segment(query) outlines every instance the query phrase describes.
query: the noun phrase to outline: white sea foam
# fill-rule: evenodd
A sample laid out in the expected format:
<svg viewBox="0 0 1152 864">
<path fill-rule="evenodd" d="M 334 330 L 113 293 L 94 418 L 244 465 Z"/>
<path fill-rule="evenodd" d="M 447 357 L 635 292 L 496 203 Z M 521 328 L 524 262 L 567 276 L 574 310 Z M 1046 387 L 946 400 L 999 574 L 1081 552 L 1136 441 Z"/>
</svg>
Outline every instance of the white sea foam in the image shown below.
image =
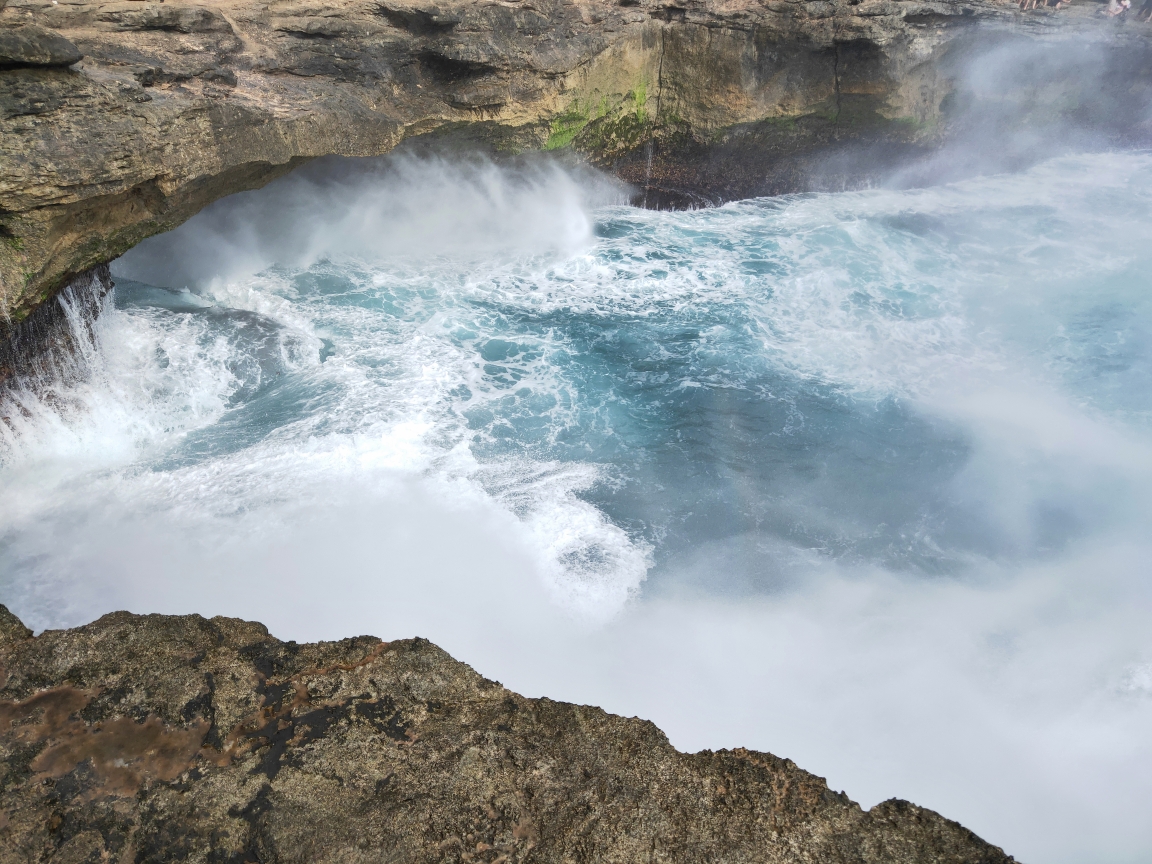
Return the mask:
<svg viewBox="0 0 1152 864">
<path fill-rule="evenodd" d="M 1028 862 L 1141 862 L 1152 848 L 1145 803 L 1152 795 L 1148 516 L 1152 515 L 1147 278 L 1152 157 L 1129 154 L 1055 160 L 1029 172 L 932 189 L 786 197 L 691 213 L 651 213 L 617 206 L 557 169 L 407 162 L 360 175 L 315 173 L 213 208 L 183 229 L 131 253 L 117 274 L 195 291 L 163 296 L 176 313 L 139 301 L 101 316 L 82 379 L 50 398 L 26 388 L 0 452 L 0 592 L 36 628 L 78 623 L 115 608 L 257 617 L 284 639 L 425 635 L 512 688 L 653 718 L 683 749 L 745 745 L 791 757 L 868 805 L 895 794 L 941 810 Z M 894 528 L 883 521 L 910 497 L 925 511 Z M 923 481 L 887 501 L 888 487 L 922 475 Z"/>
</svg>

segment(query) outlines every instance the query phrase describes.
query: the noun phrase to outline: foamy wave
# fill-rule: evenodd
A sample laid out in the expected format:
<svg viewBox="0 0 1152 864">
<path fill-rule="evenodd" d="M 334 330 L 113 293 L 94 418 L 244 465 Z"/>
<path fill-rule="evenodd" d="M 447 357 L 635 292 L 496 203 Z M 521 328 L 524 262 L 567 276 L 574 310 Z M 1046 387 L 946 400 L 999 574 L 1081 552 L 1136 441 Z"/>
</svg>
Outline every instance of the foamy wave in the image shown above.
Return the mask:
<svg viewBox="0 0 1152 864">
<path fill-rule="evenodd" d="M 1131 860 L 1150 840 L 1140 807 L 1149 798 L 1147 525 L 1152 508 L 1152 306 L 1147 289 L 1152 157 L 1131 154 L 1052 162 L 1027 173 L 925 190 L 799 196 L 674 215 L 603 205 L 563 171 L 424 165 L 366 179 L 305 177 L 215 208 L 194 224 L 127 257 L 122 270 L 195 287 L 189 294 L 121 283 L 119 306 L 100 317 L 82 376 L 21 404 L 0 470 L 0 596 L 36 627 L 79 623 L 111 608 L 257 616 L 284 638 L 337 638 L 353 632 L 428 636 L 520 690 L 652 717 L 684 748 L 753 745 L 794 757 L 870 803 L 899 794 L 945 810 L 1026 858 L 1075 861 L 1090 853 Z"/>
</svg>

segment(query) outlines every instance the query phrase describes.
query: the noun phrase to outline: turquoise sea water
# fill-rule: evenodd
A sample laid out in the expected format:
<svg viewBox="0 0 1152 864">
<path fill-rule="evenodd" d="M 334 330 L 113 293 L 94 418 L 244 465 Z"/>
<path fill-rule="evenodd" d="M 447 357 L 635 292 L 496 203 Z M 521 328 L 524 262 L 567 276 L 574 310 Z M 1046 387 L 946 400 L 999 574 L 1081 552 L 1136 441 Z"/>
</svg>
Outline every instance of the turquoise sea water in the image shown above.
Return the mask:
<svg viewBox="0 0 1152 864">
<path fill-rule="evenodd" d="M 328 165 L 218 204 L 176 232 L 143 244 L 115 265 L 117 287 L 69 384 L 31 383 L 9 396 L 0 433 L 0 598 L 37 628 L 73 625 L 115 608 L 257 617 L 284 639 L 425 635 L 510 687 L 653 718 L 682 749 L 745 745 L 789 756 L 867 805 L 897 794 L 943 811 L 1027 862 L 1143 861 L 1152 853 L 1152 564 L 1152 155 L 1108 154 L 1060 159 L 1028 171 L 928 189 L 789 196 L 679 214 L 631 209 L 607 180 L 540 164 L 517 168 L 430 160 Z"/>
</svg>

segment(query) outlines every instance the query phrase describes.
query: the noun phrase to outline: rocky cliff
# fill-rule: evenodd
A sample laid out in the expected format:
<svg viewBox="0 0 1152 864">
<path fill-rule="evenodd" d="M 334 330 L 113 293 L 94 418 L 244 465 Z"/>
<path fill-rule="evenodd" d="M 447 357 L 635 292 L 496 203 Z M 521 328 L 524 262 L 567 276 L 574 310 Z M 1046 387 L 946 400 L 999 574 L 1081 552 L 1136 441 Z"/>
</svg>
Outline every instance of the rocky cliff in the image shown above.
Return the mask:
<svg viewBox="0 0 1152 864">
<path fill-rule="evenodd" d="M 954 87 L 954 61 L 982 27 L 1036 42 L 1114 30 L 1087 7 L 1021 16 L 1014 4 L 990 0 L 200 0 L 6 0 L 0 0 L 0 329 L 10 329 L 74 275 L 111 260 L 148 235 L 172 228 L 212 200 L 268 182 L 308 159 L 325 154 L 375 156 L 412 137 L 456 135 L 505 153 L 539 148 L 577 154 L 649 190 L 650 204 L 706 201 L 804 188 L 817 156 L 846 143 L 864 143 L 887 159 L 940 140 Z M 1146 25 L 1129 22 L 1125 31 L 1124 89 L 1138 66 L 1139 90 L 1148 82 Z M 1068 69 L 1028 82 L 1027 99 Z"/>
<path fill-rule="evenodd" d="M 0 861 L 9 862 L 430 862 L 789 862 L 1005 864 L 1014 860 L 954 822 L 905 801 L 891 800 L 866 811 L 786 759 L 744 750 L 682 754 L 649 722 L 610 715 L 599 709 L 518 696 L 421 639 L 385 642 L 369 637 L 307 645 L 278 641 L 259 624 L 232 619 L 111 614 L 86 627 L 33 635 L 0 605 Z"/>
</svg>

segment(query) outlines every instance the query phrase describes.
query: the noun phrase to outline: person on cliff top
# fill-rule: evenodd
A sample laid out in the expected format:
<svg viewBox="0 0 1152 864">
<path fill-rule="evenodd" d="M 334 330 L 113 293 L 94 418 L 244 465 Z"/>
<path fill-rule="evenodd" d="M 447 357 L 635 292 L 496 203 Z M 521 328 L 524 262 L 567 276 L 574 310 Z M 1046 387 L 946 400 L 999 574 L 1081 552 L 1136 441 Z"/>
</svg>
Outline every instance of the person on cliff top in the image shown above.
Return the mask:
<svg viewBox="0 0 1152 864">
<path fill-rule="evenodd" d="M 1107 7 L 1102 13 L 1108 17 L 1116 17 L 1124 15 L 1131 8 L 1131 0 L 1109 0 Z"/>
</svg>

